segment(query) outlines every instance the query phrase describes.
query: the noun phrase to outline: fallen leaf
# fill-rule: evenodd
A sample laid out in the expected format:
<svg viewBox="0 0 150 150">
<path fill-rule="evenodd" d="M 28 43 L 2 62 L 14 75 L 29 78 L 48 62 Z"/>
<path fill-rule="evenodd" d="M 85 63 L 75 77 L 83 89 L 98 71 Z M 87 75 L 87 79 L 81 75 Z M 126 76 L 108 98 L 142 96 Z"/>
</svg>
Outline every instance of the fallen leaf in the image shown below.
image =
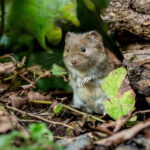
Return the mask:
<svg viewBox="0 0 150 150">
<path fill-rule="evenodd" d="M 53 65 L 51 70 L 53 75 L 63 75 L 67 74 L 66 70 L 62 67 L 56 64 L 53 64 Z"/>
<path fill-rule="evenodd" d="M 0 63 L 0 74 L 4 74 L 13 73 L 11 72 L 15 71 L 16 68 L 14 63 L 13 62 L 10 62 L 6 63 Z"/>
<path fill-rule="evenodd" d="M 42 100 L 40 101 L 44 100 L 47 101 L 45 100 L 50 100 L 51 99 L 51 95 L 49 94 L 50 95 L 45 95 L 38 92 L 29 91 L 27 95 L 28 95 L 28 99 L 31 100 Z"/>
<path fill-rule="evenodd" d="M 15 129 L 17 126 L 17 122 L 18 124 L 16 117 L 14 116 L 9 114 L 4 108 L 0 107 L 0 134 L 5 133 L 6 133 L 11 130 Z"/>
<path fill-rule="evenodd" d="M 55 114 L 57 114 L 61 112 L 63 108 L 64 107 L 60 104 L 59 104 L 55 106 L 54 105 L 53 112 Z"/>
<path fill-rule="evenodd" d="M 13 107 L 17 108 L 21 108 L 23 105 L 27 104 L 28 98 L 27 96 L 25 97 L 18 96 L 15 92 L 14 94 L 10 95 L 9 98 Z"/>
<path fill-rule="evenodd" d="M 112 71 L 109 75 L 109 76 L 104 79 L 102 84 L 102 88 L 106 94 L 108 98 L 109 99 L 103 102 L 103 103 L 106 113 L 114 119 L 116 120 L 123 116 L 127 115 L 129 112 L 130 111 L 134 109 L 135 101 L 135 94 L 133 90 L 131 88 L 127 77 L 127 73 L 125 68 L 123 67 L 121 67 L 117 69 Z"/>
</svg>

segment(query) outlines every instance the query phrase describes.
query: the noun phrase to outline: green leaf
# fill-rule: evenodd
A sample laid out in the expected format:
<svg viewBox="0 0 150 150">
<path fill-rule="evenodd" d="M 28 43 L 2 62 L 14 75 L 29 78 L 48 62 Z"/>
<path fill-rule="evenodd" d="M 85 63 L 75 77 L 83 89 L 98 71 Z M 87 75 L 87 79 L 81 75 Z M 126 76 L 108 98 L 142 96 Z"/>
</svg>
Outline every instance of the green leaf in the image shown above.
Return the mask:
<svg viewBox="0 0 150 150">
<path fill-rule="evenodd" d="M 27 143 L 27 140 L 25 139 L 25 135 L 24 137 L 19 131 L 13 131 L 8 134 L 2 135 L 0 137 L 0 150 L 7 150 L 12 149 L 12 145 L 14 141 L 15 138 L 19 138 L 23 141 L 21 142 Z M 17 148 L 15 149 L 17 150 Z"/>
<path fill-rule="evenodd" d="M 13 131 L 9 133 L 4 135 L 0 135 L 0 150 L 11 150 L 9 149 L 16 150 L 44 150 L 48 148 L 50 149 L 57 150 L 63 150 L 63 148 L 59 145 L 53 142 L 53 137 L 51 133 L 48 129 L 44 123 L 34 123 L 36 124 L 31 124 L 29 127 L 29 133 L 30 137 L 24 136 L 23 133 L 22 133 L 18 131 Z M 15 145 L 14 140 L 17 139 L 15 138 L 20 139 L 21 143 L 19 145 Z"/>
<path fill-rule="evenodd" d="M 50 43 L 54 45 L 58 44 L 60 41 L 62 37 L 62 30 L 60 26 L 59 27 L 60 22 L 67 22 L 77 26 L 80 24 L 76 16 L 76 0 L 22 0 L 20 4 L 20 0 L 13 0 L 11 8 L 9 12 L 7 23 L 8 23 L 7 29 L 9 29 L 15 33 L 13 34 L 19 33 L 22 29 L 27 31 L 35 37 L 39 42 L 43 48 L 47 49 L 46 42 L 46 40 Z"/>
<path fill-rule="evenodd" d="M 61 104 L 57 105 L 53 108 L 53 113 L 56 114 L 60 113 L 61 112 L 63 108 Z"/>
<path fill-rule="evenodd" d="M 137 116 L 134 116 L 130 118 L 130 120 L 125 124 L 128 126 L 129 126 L 133 125 L 137 123 Z"/>
<path fill-rule="evenodd" d="M 102 88 L 105 92 L 107 96 L 109 99 L 103 102 L 103 103 L 106 113 L 112 117 L 112 118 L 116 120 L 120 118 L 120 117 L 128 114 L 128 112 L 134 109 L 135 101 L 135 95 L 129 84 L 129 82 L 126 75 L 127 73 L 124 67 L 121 67 L 117 69 L 112 71 L 109 75 L 109 76 L 104 79 L 102 84 Z"/>
<path fill-rule="evenodd" d="M 30 134 L 31 139 L 38 142 L 38 141 L 42 139 L 42 140 L 45 139 L 45 135 L 47 135 L 48 136 L 48 140 L 51 141 L 53 141 L 53 136 L 51 132 L 50 133 L 50 129 L 49 131 L 44 123 L 35 123 L 37 124 L 32 124 L 29 126 Z"/>
<path fill-rule="evenodd" d="M 67 74 L 66 70 L 62 67 L 56 64 L 53 64 L 53 65 L 51 70 L 53 75 L 63 75 Z"/>
</svg>

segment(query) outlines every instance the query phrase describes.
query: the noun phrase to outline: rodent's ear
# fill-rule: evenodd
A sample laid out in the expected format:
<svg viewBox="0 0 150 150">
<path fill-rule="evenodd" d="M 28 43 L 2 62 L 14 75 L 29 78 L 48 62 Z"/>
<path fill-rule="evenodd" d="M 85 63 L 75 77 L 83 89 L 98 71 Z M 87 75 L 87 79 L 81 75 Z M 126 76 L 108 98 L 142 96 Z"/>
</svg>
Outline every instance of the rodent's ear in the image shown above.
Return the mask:
<svg viewBox="0 0 150 150">
<path fill-rule="evenodd" d="M 98 32 L 94 31 L 91 31 L 86 34 L 86 38 L 90 40 L 92 42 L 101 42 L 102 41 L 102 37 L 101 36 Z"/>
<path fill-rule="evenodd" d="M 70 37 L 72 33 L 71 32 L 67 32 L 66 37 L 67 38 L 69 38 Z"/>
<path fill-rule="evenodd" d="M 66 36 L 65 37 L 65 41 L 67 44 L 67 42 L 69 38 L 72 34 L 71 32 L 67 32 Z"/>
</svg>

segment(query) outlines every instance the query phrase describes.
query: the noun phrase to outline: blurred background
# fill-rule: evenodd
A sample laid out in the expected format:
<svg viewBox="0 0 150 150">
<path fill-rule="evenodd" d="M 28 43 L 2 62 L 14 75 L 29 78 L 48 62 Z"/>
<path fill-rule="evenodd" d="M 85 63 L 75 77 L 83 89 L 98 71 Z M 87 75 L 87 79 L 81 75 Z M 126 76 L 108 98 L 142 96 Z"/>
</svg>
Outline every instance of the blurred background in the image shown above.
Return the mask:
<svg viewBox="0 0 150 150">
<path fill-rule="evenodd" d="M 44 68 L 51 70 L 53 74 L 51 78 L 42 78 L 36 82 L 36 88 L 43 91 L 56 90 L 56 89 L 69 91 L 71 89 L 68 84 L 68 83 L 64 81 L 64 76 L 61 76 L 67 74 L 64 66 L 62 54 L 63 54 L 65 34 L 69 31 L 83 33 L 92 30 L 98 31 L 103 37 L 104 45 L 114 51 L 117 47 L 112 35 L 109 35 L 108 27 L 106 23 L 102 21 L 101 15 L 104 8 L 108 7 L 109 0 L 43 0 L 1 0 L 0 10 L 0 55 L 11 54 L 20 62 L 24 55 L 26 57 L 25 66 L 28 67 L 35 64 L 41 65 Z M 2 58 L 0 58 L 0 62 L 7 61 Z M 58 69 L 61 72 L 54 72 Z"/>
</svg>

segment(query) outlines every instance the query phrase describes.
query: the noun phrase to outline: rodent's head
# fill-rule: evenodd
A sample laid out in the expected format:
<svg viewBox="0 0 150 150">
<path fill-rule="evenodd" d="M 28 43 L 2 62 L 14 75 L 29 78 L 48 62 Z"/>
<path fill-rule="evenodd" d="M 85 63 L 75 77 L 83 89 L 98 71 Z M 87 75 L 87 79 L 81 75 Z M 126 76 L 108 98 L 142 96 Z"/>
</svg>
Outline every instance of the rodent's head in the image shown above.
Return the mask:
<svg viewBox="0 0 150 150">
<path fill-rule="evenodd" d="M 74 68 L 78 70 L 84 70 L 89 69 L 95 65 L 101 62 L 103 62 L 106 56 L 105 55 L 105 50 L 102 42 L 102 38 L 100 34 L 94 31 L 90 31 L 92 32 L 89 32 L 81 34 L 77 34 L 69 32 L 67 33 L 65 41 L 64 59 L 65 63 L 68 68 Z"/>
</svg>

